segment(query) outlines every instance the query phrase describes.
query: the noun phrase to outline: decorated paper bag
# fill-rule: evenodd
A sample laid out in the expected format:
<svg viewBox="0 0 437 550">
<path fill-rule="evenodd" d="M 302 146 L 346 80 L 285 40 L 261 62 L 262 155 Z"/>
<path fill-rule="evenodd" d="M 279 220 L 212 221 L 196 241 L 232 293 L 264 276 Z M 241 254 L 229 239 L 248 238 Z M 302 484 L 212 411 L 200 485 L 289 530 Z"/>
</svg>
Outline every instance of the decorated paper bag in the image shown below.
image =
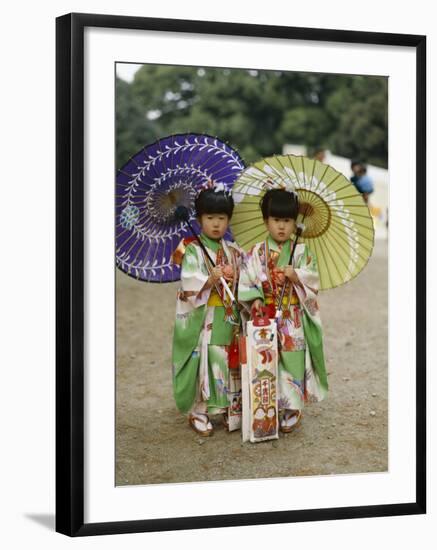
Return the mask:
<svg viewBox="0 0 437 550">
<path fill-rule="evenodd" d="M 242 357 L 248 362 L 241 364 L 242 392 L 243 409 L 242 430 L 243 441 L 258 442 L 278 438 L 278 393 L 277 389 L 278 375 L 277 327 L 275 322 L 266 316 L 248 322 L 245 352 L 246 357 Z"/>
</svg>

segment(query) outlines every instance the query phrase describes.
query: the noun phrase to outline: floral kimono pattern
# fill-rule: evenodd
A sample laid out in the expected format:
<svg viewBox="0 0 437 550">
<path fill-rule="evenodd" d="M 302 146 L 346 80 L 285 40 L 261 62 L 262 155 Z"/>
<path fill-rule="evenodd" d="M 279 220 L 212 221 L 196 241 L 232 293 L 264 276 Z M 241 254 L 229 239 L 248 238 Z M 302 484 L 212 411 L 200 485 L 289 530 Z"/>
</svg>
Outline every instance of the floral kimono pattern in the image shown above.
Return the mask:
<svg viewBox="0 0 437 550">
<path fill-rule="evenodd" d="M 323 348 L 323 334 L 317 298 L 319 283 L 316 257 L 303 242 L 296 245 L 293 261 L 293 267 L 299 279 L 299 284 L 293 284 L 288 281 L 278 319 L 279 373 L 279 409 L 302 409 L 306 401 L 320 401 L 326 396 L 328 387 Z M 239 301 L 248 309 L 255 299 L 261 299 L 270 309 L 270 317 L 274 316 L 285 280 L 280 268 L 288 265 L 292 245 L 292 241 L 288 240 L 280 246 L 269 236 L 266 241 L 256 244 L 249 253 L 241 269 L 239 285 Z"/>
<path fill-rule="evenodd" d="M 209 263 L 198 243 L 193 241 L 184 250 L 181 266 L 181 286 L 178 293 L 172 355 L 174 396 L 178 409 L 184 413 L 193 410 L 213 414 L 226 411 L 230 404 L 230 378 L 228 360 L 228 351 L 238 327 L 230 317 L 231 307 L 223 307 L 223 299 L 228 306 L 230 301 L 225 294 L 220 283 L 216 287 L 203 289 L 209 276 Z M 214 263 L 224 267 L 224 275 L 235 297 L 238 281 L 241 252 L 235 244 L 222 240 L 218 242 L 201 235 L 201 239 Z"/>
</svg>

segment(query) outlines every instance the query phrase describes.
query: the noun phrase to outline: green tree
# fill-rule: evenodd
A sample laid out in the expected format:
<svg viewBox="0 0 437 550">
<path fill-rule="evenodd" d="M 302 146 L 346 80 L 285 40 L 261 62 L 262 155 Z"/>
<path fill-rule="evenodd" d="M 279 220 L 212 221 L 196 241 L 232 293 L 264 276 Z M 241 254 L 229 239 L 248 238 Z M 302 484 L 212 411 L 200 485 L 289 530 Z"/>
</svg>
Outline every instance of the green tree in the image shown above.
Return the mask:
<svg viewBox="0 0 437 550">
<path fill-rule="evenodd" d="M 117 80 L 117 162 L 119 167 L 133 154 L 143 146 L 169 134 L 195 132 L 215 135 L 237 149 L 247 163 L 275 153 L 281 153 L 284 143 L 299 143 L 311 148 L 322 145 L 341 155 L 351 157 L 364 157 L 367 161 L 383 166 L 387 164 L 387 80 L 382 77 L 371 77 L 270 71 L 149 65 L 144 65 L 136 74 L 132 84 Z"/>
<path fill-rule="evenodd" d="M 116 79 L 116 157 L 117 167 L 120 168 L 124 163 L 147 143 L 154 141 L 155 137 L 158 133 L 156 126 L 153 122 L 147 119 L 146 112 L 138 100 L 133 93 L 132 88 L 128 83 L 120 79 Z"/>
<path fill-rule="evenodd" d="M 387 101 L 388 93 L 388 83 L 386 78 L 357 76 L 351 77 L 349 81 L 332 93 L 327 103 L 327 110 L 338 122 L 336 130 L 330 135 L 330 144 L 333 151 L 338 151 L 344 156 L 352 158 L 362 158 L 371 164 L 387 167 L 388 149 L 387 133 L 388 123 Z"/>
</svg>

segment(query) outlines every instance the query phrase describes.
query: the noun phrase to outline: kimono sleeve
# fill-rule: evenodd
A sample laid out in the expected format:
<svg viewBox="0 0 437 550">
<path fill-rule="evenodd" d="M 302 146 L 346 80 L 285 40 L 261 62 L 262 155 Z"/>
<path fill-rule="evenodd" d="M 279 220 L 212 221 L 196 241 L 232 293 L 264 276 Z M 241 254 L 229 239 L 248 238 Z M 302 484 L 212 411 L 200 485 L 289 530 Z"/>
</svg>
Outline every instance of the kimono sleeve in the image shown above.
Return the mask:
<svg viewBox="0 0 437 550">
<path fill-rule="evenodd" d="M 179 299 L 188 303 L 193 307 L 198 307 L 206 304 L 208 300 L 211 290 L 210 288 L 203 290 L 209 276 L 206 266 L 200 251 L 197 246 L 193 244 L 189 244 L 186 249 L 181 266 L 181 291 Z"/>
<path fill-rule="evenodd" d="M 325 397 L 328 390 L 328 382 L 325 363 L 323 340 L 323 331 L 317 298 L 320 283 L 316 257 L 306 244 L 301 244 L 294 268 L 300 282 L 293 285 L 298 295 L 303 314 L 302 319 L 306 344 L 305 365 L 305 381 L 307 397 L 319 401 Z"/>
<path fill-rule="evenodd" d="M 301 249 L 297 255 L 296 264 L 294 268 L 301 284 L 294 285 L 299 297 L 304 296 L 307 298 L 311 298 L 316 299 L 319 291 L 320 282 L 319 275 L 319 271 L 317 267 L 317 259 L 315 254 L 310 250 L 306 244 L 300 244 Z"/>
</svg>

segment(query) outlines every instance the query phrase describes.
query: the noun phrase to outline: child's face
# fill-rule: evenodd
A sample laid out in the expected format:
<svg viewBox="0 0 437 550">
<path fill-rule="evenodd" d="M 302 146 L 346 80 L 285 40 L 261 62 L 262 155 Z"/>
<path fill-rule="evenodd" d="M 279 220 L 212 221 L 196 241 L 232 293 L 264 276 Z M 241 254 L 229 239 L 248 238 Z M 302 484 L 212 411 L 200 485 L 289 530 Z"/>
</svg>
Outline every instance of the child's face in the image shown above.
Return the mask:
<svg viewBox="0 0 437 550">
<path fill-rule="evenodd" d="M 217 240 L 221 239 L 224 235 L 228 227 L 229 219 L 227 214 L 222 213 L 220 214 L 204 214 L 200 217 L 199 222 L 201 226 L 202 231 L 207 237 L 212 239 Z"/>
<path fill-rule="evenodd" d="M 270 216 L 264 220 L 268 231 L 271 236 L 276 242 L 281 243 L 287 241 L 295 230 L 296 223 L 293 218 L 278 218 Z"/>
</svg>

